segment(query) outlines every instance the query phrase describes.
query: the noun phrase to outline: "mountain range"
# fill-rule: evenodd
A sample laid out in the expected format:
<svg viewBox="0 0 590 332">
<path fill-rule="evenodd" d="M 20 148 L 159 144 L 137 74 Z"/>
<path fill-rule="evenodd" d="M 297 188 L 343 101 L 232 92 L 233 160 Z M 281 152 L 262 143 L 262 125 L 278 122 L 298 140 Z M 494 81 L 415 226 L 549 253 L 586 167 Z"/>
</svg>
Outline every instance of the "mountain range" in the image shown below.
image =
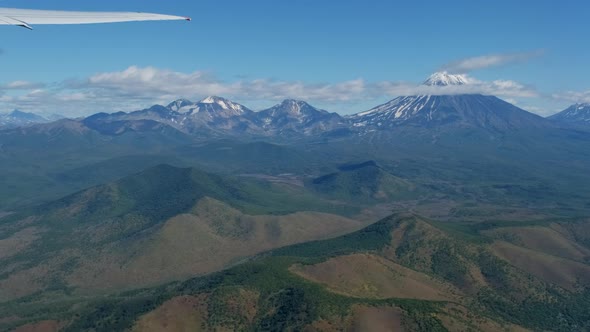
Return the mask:
<svg viewBox="0 0 590 332">
<path fill-rule="evenodd" d="M 137 171 L 167 160 L 174 160 L 175 166 L 197 165 L 206 169 L 226 172 L 259 173 L 270 172 L 272 176 L 289 173 L 312 177 L 336 171 L 334 167 L 340 164 L 373 160 L 383 163 L 402 163 L 401 172 L 406 176 L 435 177 L 429 167 L 413 171 L 408 161 L 417 158 L 434 165 L 454 178 L 462 177 L 457 167 L 473 167 L 477 173 L 492 163 L 504 170 L 487 174 L 507 180 L 510 173 L 528 164 L 528 173 L 537 173 L 535 183 L 560 170 L 559 159 L 568 158 L 581 161 L 569 166 L 583 168 L 584 154 L 568 154 L 567 150 L 577 150 L 587 142 L 586 129 L 552 119 L 545 119 L 514 106 L 496 97 L 473 94 L 456 95 L 403 96 L 367 111 L 344 117 L 312 106 L 302 101 L 286 100 L 268 109 L 256 112 L 244 106 L 219 97 L 209 97 L 195 103 L 182 98 L 165 106 L 157 105 L 136 112 L 98 113 L 82 119 L 67 119 L 25 127 L 0 130 L 0 178 L 6 185 L 0 188 L 0 208 L 42 201 L 52 195 L 115 179 L 133 170 Z M 423 83 L 427 86 L 469 85 L 469 80 L 463 76 L 437 73 Z M 37 190 L 35 196 L 19 183 L 35 182 Z M 120 164 L 123 159 L 129 161 L 125 168 Z M 101 171 L 92 169 L 99 166 L 108 167 Z M 84 174 L 103 174 L 102 178 Z M 153 161 L 143 164 L 152 155 Z M 543 162 L 543 167 L 533 167 Z M 554 157 L 546 161 L 548 154 Z M 71 172 L 77 176 L 67 176 Z"/>
<path fill-rule="evenodd" d="M 526 111 L 496 97 L 478 94 L 453 94 L 451 95 L 429 95 L 401 96 L 369 110 L 347 116 L 343 116 L 317 108 L 303 101 L 288 99 L 268 109 L 254 111 L 244 106 L 221 97 L 211 96 L 197 102 L 181 99 L 172 102 L 166 106 L 156 105 L 149 108 L 133 112 L 99 113 L 80 120 L 84 125 L 101 132 L 115 134 L 138 125 L 137 121 L 142 121 L 142 127 L 151 121 L 164 124 L 185 133 L 202 137 L 242 136 L 247 135 L 251 137 L 280 137 L 284 138 L 339 135 L 352 133 L 361 134 L 378 130 L 389 130 L 397 128 L 418 127 L 428 128 L 441 127 L 477 128 L 495 132 L 518 129 L 585 125 L 590 122 L 590 107 L 586 104 L 577 104 L 549 118 L 544 118 Z M 435 73 L 425 81 L 422 85 L 440 87 L 470 85 L 470 80 L 466 76 L 443 73 Z M 49 121 L 33 114 L 16 111 L 0 118 L 0 127 L 14 127 Z"/>
<path fill-rule="evenodd" d="M 275 136 L 310 135 L 346 127 L 346 121 L 336 113 L 331 113 L 316 108 L 302 101 L 287 100 L 266 110 L 255 112 L 244 106 L 220 97 L 211 96 L 197 102 L 193 102 L 183 99 L 175 101 L 166 106 L 156 105 L 146 109 L 129 113 L 122 112 L 110 114 L 102 113 L 91 116 L 83 120 L 84 124 L 96 129 L 109 126 L 124 121 L 139 121 L 150 120 L 165 124 L 183 132 L 195 135 L 228 135 Z"/>
</svg>

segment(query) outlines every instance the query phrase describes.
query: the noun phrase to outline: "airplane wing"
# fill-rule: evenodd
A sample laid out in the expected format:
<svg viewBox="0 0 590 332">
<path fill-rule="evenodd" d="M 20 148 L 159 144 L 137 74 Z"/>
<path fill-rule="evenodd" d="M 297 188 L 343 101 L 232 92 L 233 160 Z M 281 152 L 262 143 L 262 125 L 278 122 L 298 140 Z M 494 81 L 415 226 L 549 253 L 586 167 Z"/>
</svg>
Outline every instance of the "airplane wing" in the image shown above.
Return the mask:
<svg viewBox="0 0 590 332">
<path fill-rule="evenodd" d="M 159 14 L 132 12 L 92 12 L 70 11 L 37 10 L 23 9 L 0 8 L 0 25 L 10 25 L 21 26 L 32 30 L 32 25 L 57 24 L 85 24 L 126 22 L 137 21 L 172 20 L 192 20 L 186 17 Z"/>
</svg>

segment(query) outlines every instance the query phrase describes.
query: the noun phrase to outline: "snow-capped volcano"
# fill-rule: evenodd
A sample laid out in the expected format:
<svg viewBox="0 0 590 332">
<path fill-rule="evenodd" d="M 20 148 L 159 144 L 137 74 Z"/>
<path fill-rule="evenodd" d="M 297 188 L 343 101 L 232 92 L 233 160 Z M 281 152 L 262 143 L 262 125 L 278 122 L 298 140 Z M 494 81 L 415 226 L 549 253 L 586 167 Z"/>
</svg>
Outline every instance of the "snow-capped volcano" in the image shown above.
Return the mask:
<svg viewBox="0 0 590 332">
<path fill-rule="evenodd" d="M 425 127 L 431 127 L 445 125 L 452 125 L 466 127 L 475 127 L 499 130 L 527 127 L 539 127 L 547 125 L 547 121 L 536 115 L 525 111 L 494 96 L 486 96 L 479 94 L 460 94 L 456 95 L 431 95 L 401 96 L 367 111 L 356 114 L 350 117 L 354 127 L 383 128 L 388 128 L 405 125 Z M 465 75 L 453 75 L 446 72 L 441 72 L 431 75 L 422 85 L 443 87 L 453 85 L 470 85 L 473 81 Z"/>
<path fill-rule="evenodd" d="M 563 111 L 549 117 L 551 120 L 565 123 L 574 124 L 579 124 L 590 125 L 590 103 L 579 103 L 569 107 Z"/>
<path fill-rule="evenodd" d="M 437 72 L 431 75 L 427 80 L 423 82 L 423 85 L 430 86 L 441 86 L 458 85 L 462 85 L 469 84 L 473 81 L 465 75 L 461 74 L 450 74 L 445 71 L 441 72 Z"/>
</svg>

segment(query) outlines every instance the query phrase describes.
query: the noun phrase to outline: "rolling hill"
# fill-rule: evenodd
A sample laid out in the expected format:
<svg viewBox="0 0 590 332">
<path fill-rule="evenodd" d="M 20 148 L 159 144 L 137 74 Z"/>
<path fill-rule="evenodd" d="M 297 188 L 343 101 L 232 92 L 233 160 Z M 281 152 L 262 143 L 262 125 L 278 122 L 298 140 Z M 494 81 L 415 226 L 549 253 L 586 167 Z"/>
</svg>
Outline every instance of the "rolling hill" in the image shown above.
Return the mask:
<svg viewBox="0 0 590 332">
<path fill-rule="evenodd" d="M 402 197 L 406 199 L 413 196 L 417 196 L 416 189 L 414 185 L 407 181 L 399 178 L 384 170 L 374 161 L 369 161 L 358 164 L 352 164 L 341 166 L 337 172 L 328 174 L 314 179 L 308 182 L 308 187 L 317 192 L 331 198 L 349 201 L 366 202 L 390 202 L 398 198 Z"/>
<path fill-rule="evenodd" d="M 223 177 L 193 169 L 160 165 L 111 183 L 91 188 L 52 202 L 7 216 L 0 220 L 0 267 L 0 298 L 5 301 L 41 294 L 92 294 L 157 284 L 215 271 L 262 251 L 289 244 L 326 237 L 358 229 L 363 223 L 345 217 L 357 212 L 355 207 L 325 202 L 297 187 L 254 180 Z"/>
<path fill-rule="evenodd" d="M 272 251 L 253 260 L 219 273 L 153 288 L 124 293 L 104 299 L 80 299 L 72 303 L 61 303 L 51 311 L 34 311 L 41 303 L 22 303 L 20 309 L 30 314 L 39 324 L 63 326 L 65 331 L 84 329 L 154 331 L 165 327 L 177 331 L 187 328 L 208 330 L 227 329 L 335 330 L 361 328 L 372 330 L 379 326 L 416 331 L 442 331 L 469 330 L 492 331 L 556 330 L 561 331 L 586 330 L 590 323 L 588 313 L 590 265 L 573 259 L 577 255 L 566 257 L 543 253 L 530 244 L 541 237 L 577 248 L 580 253 L 590 249 L 584 242 L 571 238 L 571 227 L 588 230 L 588 219 L 568 219 L 520 222 L 454 224 L 442 223 L 403 212 L 384 219 L 359 231 L 335 238 L 290 246 Z M 569 267 L 557 270 L 531 269 L 517 260 L 522 250 L 530 250 L 529 260 L 537 267 Z M 524 242 L 507 245 L 517 238 Z M 0 306 L 0 311 L 8 312 L 9 308 Z"/>
</svg>

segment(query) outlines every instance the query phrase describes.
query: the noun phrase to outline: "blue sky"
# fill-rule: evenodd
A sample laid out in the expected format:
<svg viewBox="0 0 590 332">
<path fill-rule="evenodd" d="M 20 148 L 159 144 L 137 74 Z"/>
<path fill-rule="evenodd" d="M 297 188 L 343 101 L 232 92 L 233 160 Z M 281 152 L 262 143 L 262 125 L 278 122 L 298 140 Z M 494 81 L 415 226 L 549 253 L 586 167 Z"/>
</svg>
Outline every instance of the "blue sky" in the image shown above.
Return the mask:
<svg viewBox="0 0 590 332">
<path fill-rule="evenodd" d="M 151 22 L 77 26 L 37 26 L 34 31 L 8 26 L 0 26 L 0 113 L 14 108 L 41 113 L 60 113 L 71 116 L 104 111 L 134 110 L 182 97 L 194 100 L 213 94 L 224 96 L 255 109 L 268 107 L 284 98 L 304 99 L 317 106 L 346 114 L 364 110 L 402 94 L 413 92 L 412 88 L 437 70 L 458 67 L 471 77 L 479 81 L 483 93 L 493 93 L 526 109 L 544 115 L 551 114 L 575 102 L 590 101 L 590 45 L 587 41 L 589 2 L 578 0 L 560 2 L 543 0 L 499 1 L 407 1 L 249 0 L 128 0 L 122 1 L 2 0 L 0 6 L 39 9 L 117 11 L 140 11 L 192 16 L 193 22 Z"/>
</svg>

